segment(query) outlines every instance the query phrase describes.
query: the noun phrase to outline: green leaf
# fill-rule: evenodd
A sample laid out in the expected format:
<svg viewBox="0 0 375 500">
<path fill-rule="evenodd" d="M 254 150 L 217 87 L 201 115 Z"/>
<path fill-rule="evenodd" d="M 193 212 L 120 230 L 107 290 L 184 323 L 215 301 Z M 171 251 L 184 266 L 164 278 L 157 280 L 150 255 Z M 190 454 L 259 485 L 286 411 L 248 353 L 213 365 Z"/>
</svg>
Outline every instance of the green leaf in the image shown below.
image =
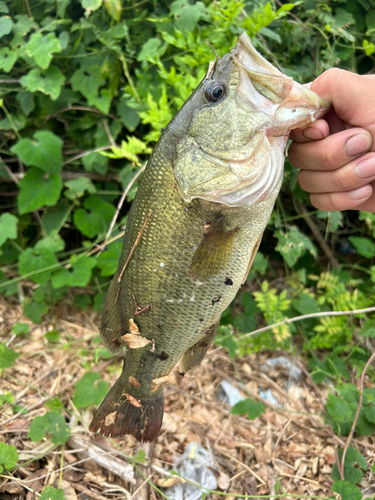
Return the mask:
<svg viewBox="0 0 375 500">
<path fill-rule="evenodd" d="M 47 332 L 44 337 L 46 338 L 48 342 L 53 343 L 58 343 L 60 339 L 61 335 L 61 333 L 57 330 L 52 330 L 48 332 Z"/>
<path fill-rule="evenodd" d="M 115 212 L 115 208 L 98 196 L 90 196 L 85 200 L 84 205 L 85 209 L 81 208 L 75 211 L 73 218 L 74 223 L 83 234 L 89 238 L 94 238 L 94 237 L 105 233 L 110 222 Z"/>
<path fill-rule="evenodd" d="M 105 381 L 101 381 L 99 373 L 87 372 L 75 385 L 76 389 L 73 400 L 74 405 L 79 409 L 89 406 L 91 404 L 99 405 L 108 391 L 108 385 Z"/>
<path fill-rule="evenodd" d="M 104 6 L 108 14 L 117 22 L 119 22 L 121 18 L 122 3 L 121 0 L 104 0 Z"/>
<path fill-rule="evenodd" d="M 299 298 L 292 301 L 292 305 L 296 311 L 303 315 L 306 314 L 318 312 L 318 304 L 316 300 L 305 293 L 300 293 L 298 297 Z"/>
<path fill-rule="evenodd" d="M 137 61 L 154 61 L 163 56 L 165 52 L 168 47 L 168 43 L 163 43 L 160 38 L 151 38 L 143 45 L 141 50 L 137 57 Z"/>
<path fill-rule="evenodd" d="M 94 171 L 104 176 L 107 172 L 108 166 L 108 158 L 104 156 L 97 152 L 92 152 L 82 158 L 82 162 L 86 171 Z"/>
<path fill-rule="evenodd" d="M 35 108 L 34 97 L 32 93 L 27 91 L 22 90 L 16 94 L 16 99 L 20 104 L 22 110 L 25 115 L 28 116 L 34 109 Z"/>
<path fill-rule="evenodd" d="M 29 302 L 25 301 L 23 304 L 23 311 L 25 316 L 29 318 L 32 322 L 36 324 L 40 324 L 42 320 L 42 315 L 46 313 L 47 313 L 48 309 L 47 305 L 43 302 L 39 302 L 33 301 Z"/>
<path fill-rule="evenodd" d="M 234 359 L 236 355 L 237 345 L 232 336 L 232 334 L 231 329 L 227 326 L 220 325 L 218 331 L 219 335 L 215 338 L 215 344 L 216 344 L 228 349 L 229 355 L 231 359 Z"/>
<path fill-rule="evenodd" d="M 16 145 L 11 148 L 11 152 L 16 153 L 23 163 L 28 166 L 35 166 L 46 172 L 54 174 L 60 172 L 62 168 L 62 153 L 61 153 L 63 142 L 62 140 L 50 131 L 39 131 L 34 134 L 34 139 L 21 139 Z"/>
<path fill-rule="evenodd" d="M 206 7 L 203 2 L 196 1 L 192 6 L 188 1 L 184 0 L 177 0 L 170 4 L 170 13 L 174 16 L 175 20 L 176 27 L 181 31 L 192 32 L 195 28 L 199 20 L 205 16 L 206 11 Z"/>
<path fill-rule="evenodd" d="M 38 209 L 44 206 L 54 206 L 59 198 L 62 187 L 62 181 L 60 176 L 55 174 L 46 175 L 45 173 L 38 168 L 32 167 L 28 171 L 23 179 L 20 180 L 19 185 L 21 189 L 18 198 L 18 206 L 20 214 L 24 214 Z"/>
<path fill-rule="evenodd" d="M 51 53 L 57 53 L 61 52 L 61 48 L 59 40 L 56 37 L 54 33 L 49 33 L 43 36 L 40 32 L 33 34 L 30 39 L 27 45 L 26 52 L 30 57 L 33 57 L 36 63 L 39 67 L 43 69 L 47 69 L 53 57 Z"/>
<path fill-rule="evenodd" d="M 375 245 L 372 241 L 367 238 L 352 236 L 348 238 L 349 240 L 356 249 L 359 254 L 369 259 L 373 257 L 375 252 Z"/>
<path fill-rule="evenodd" d="M 22 86 L 31 92 L 39 91 L 50 96 L 53 101 L 57 99 L 60 95 L 63 84 L 65 80 L 64 76 L 58 68 L 54 66 L 50 66 L 48 69 L 42 72 L 38 69 L 33 69 L 26 75 L 21 77 L 20 82 Z"/>
<path fill-rule="evenodd" d="M 64 250 L 65 246 L 65 242 L 61 237 L 59 234 L 54 234 L 46 237 L 38 241 L 34 248 L 34 250 L 37 254 L 42 249 L 46 249 L 54 253 L 60 252 L 60 251 Z"/>
<path fill-rule="evenodd" d="M 135 130 L 140 123 L 141 119 L 136 111 L 125 104 L 127 103 L 121 100 L 117 106 L 117 113 L 119 116 L 121 121 L 126 128 L 131 132 Z"/>
<path fill-rule="evenodd" d="M 328 394 L 328 400 L 325 406 L 330 418 L 338 422 L 345 422 L 351 417 L 352 413 L 351 409 L 348 403 L 344 400 L 332 394 Z"/>
<path fill-rule="evenodd" d="M 64 191 L 64 196 L 72 200 L 76 198 L 82 197 L 86 190 L 89 194 L 94 194 L 96 191 L 96 189 L 90 178 L 84 177 L 80 177 L 77 179 L 69 180 L 64 183 L 68 190 Z"/>
<path fill-rule="evenodd" d="M 52 284 L 54 288 L 60 288 L 66 285 L 72 287 L 74 286 L 79 287 L 83 287 L 87 286 L 91 278 L 92 270 L 96 265 L 96 258 L 83 256 L 79 257 L 73 255 L 70 260 L 70 269 L 61 268 L 54 272 L 52 276 Z"/>
<path fill-rule="evenodd" d="M 2 473 L 4 469 L 11 469 L 16 466 L 16 465 L 18 458 L 18 453 L 15 447 L 11 445 L 7 445 L 6 443 L 2 442 L 0 442 L 0 473 Z"/>
<path fill-rule="evenodd" d="M 341 480 L 336 482 L 332 486 L 332 491 L 341 495 L 341 500 L 362 500 L 362 495 L 361 490 L 354 485 L 346 481 Z"/>
<path fill-rule="evenodd" d="M 47 408 L 52 411 L 61 412 L 64 408 L 64 406 L 61 401 L 57 396 L 46 403 Z"/>
<path fill-rule="evenodd" d="M 20 323 L 16 323 L 12 328 L 12 330 L 15 335 L 19 335 L 28 333 L 30 329 L 29 325 L 27 323 L 19 322 Z"/>
<path fill-rule="evenodd" d="M 8 48 L 9 47 L 5 47 L 0 49 L 0 69 L 4 70 L 5 73 L 9 73 L 17 60 L 18 56 L 16 51 L 13 51 Z"/>
<path fill-rule="evenodd" d="M 253 420 L 259 416 L 263 413 L 265 413 L 265 408 L 264 403 L 258 402 L 251 398 L 248 398 L 242 401 L 241 401 L 234 405 L 231 409 L 231 414 L 247 414 L 249 420 Z"/>
<path fill-rule="evenodd" d="M 0 370 L 4 368 L 9 368 L 19 355 L 18 353 L 7 347 L 5 343 L 1 343 L 3 344 L 0 344 Z"/>
<path fill-rule="evenodd" d="M 4 1 L 0 1 L 0 12 L 1 14 L 5 14 L 9 13 L 9 9 Z"/>
<path fill-rule="evenodd" d="M 96 66 L 91 66 L 85 70 L 81 69 L 75 71 L 70 81 L 72 85 L 73 90 L 78 91 L 87 98 L 90 104 L 91 99 L 98 97 L 98 91 L 100 86 L 104 85 L 105 81 L 101 76 L 101 68 Z"/>
<path fill-rule="evenodd" d="M 19 257 L 19 272 L 21 276 L 52 266 L 58 263 L 56 257 L 51 249 L 41 247 L 37 253 L 35 253 L 35 249 L 31 248 L 26 249 Z M 30 277 L 35 283 L 42 284 L 47 282 L 51 274 L 52 270 L 46 270 L 33 275 Z"/>
<path fill-rule="evenodd" d="M 291 268 L 303 254 L 307 251 L 311 253 L 315 258 L 316 254 L 316 250 L 310 239 L 306 236 L 295 226 L 291 226 L 290 230 L 286 232 L 276 231 L 274 235 L 278 240 L 278 244 L 275 249 L 280 252 L 284 259 Z"/>
<path fill-rule="evenodd" d="M 4 36 L 4 35 L 8 35 L 11 31 L 12 29 L 13 23 L 10 17 L 8 16 L 1 16 L 0 19 L 0 38 Z"/>
<path fill-rule="evenodd" d="M 66 500 L 64 494 L 64 490 L 62 489 L 57 489 L 57 491 L 54 487 L 50 486 L 46 486 L 48 487 L 44 488 L 39 498 L 39 500 Z"/>
<path fill-rule="evenodd" d="M 0 216 L 0 248 L 4 244 L 7 239 L 17 239 L 17 228 L 18 218 L 10 213 L 6 212 Z"/>
<path fill-rule="evenodd" d="M 104 276 L 113 276 L 117 268 L 119 260 L 121 253 L 122 246 L 122 242 L 116 241 L 106 247 L 105 251 L 99 255 L 97 260 L 98 264 L 98 268 L 102 270 L 101 275 Z"/>
<path fill-rule="evenodd" d="M 46 212 L 42 218 L 42 224 L 43 228 L 49 236 L 50 235 L 59 232 L 61 228 L 65 222 L 69 214 L 72 207 L 63 202 L 56 205 L 51 209 Z"/>
<path fill-rule="evenodd" d="M 104 0 L 81 0 L 82 7 L 86 10 L 85 15 L 87 17 L 89 16 L 91 12 L 96 10 L 99 9 L 102 4 L 102 1 Z"/>
<path fill-rule="evenodd" d="M 50 438 L 53 444 L 57 445 L 66 443 L 70 434 L 70 430 L 67 425 L 63 416 L 59 413 L 55 411 L 51 411 L 42 416 L 35 417 L 32 422 L 28 434 L 29 438 L 34 442 L 42 440 L 46 434 L 50 435 Z"/>
</svg>

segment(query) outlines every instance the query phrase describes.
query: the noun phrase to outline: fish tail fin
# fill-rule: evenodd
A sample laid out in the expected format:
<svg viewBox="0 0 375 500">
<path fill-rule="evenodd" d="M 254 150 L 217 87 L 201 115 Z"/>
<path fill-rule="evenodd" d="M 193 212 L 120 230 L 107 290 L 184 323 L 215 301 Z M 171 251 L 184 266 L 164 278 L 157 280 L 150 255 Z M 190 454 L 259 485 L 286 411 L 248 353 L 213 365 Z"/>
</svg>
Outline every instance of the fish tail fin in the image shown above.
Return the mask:
<svg viewBox="0 0 375 500">
<path fill-rule="evenodd" d="M 131 434 L 139 441 L 148 442 L 156 439 L 162 424 L 164 405 L 164 387 L 159 388 L 145 397 L 139 399 L 126 392 L 127 388 L 124 384 L 120 377 L 111 389 L 96 412 L 90 426 L 90 431 L 94 432 L 98 431 L 105 436 L 119 437 L 125 434 Z"/>
</svg>

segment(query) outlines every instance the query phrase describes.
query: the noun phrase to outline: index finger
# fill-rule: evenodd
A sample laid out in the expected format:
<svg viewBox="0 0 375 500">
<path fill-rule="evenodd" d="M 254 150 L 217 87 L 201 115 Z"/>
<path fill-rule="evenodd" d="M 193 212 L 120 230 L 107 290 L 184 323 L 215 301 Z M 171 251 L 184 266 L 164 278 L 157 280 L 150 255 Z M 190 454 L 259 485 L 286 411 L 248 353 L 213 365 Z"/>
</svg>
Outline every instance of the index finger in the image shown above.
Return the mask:
<svg viewBox="0 0 375 500">
<path fill-rule="evenodd" d="M 317 140 L 323 139 L 329 135 L 329 127 L 327 123 L 324 119 L 320 119 L 315 122 L 311 124 L 308 128 L 302 129 L 296 129 L 292 130 L 289 138 L 294 141 L 300 143 L 304 143 Z"/>
</svg>

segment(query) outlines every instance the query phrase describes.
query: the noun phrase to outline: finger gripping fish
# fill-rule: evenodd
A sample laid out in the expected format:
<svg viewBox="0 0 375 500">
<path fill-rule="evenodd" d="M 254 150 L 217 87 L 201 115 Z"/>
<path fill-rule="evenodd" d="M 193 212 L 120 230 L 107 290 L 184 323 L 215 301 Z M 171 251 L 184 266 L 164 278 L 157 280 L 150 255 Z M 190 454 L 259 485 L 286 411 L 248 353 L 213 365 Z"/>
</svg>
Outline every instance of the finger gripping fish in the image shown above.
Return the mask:
<svg viewBox="0 0 375 500">
<path fill-rule="evenodd" d="M 101 336 L 105 347 L 113 353 L 127 349 L 122 373 L 95 414 L 90 429 L 108 436 L 131 434 L 141 441 L 152 441 L 156 438 L 162 423 L 164 403 L 163 386 L 174 381 L 171 372 L 181 358 L 181 372 L 185 372 L 201 362 L 215 335 L 222 311 L 228 306 L 247 276 L 282 183 L 285 144 L 291 129 L 306 126 L 326 112 L 329 104 L 310 91 L 283 74 L 255 51 L 247 35 L 242 33 L 235 47 L 228 54 L 212 63 L 205 78 L 163 132 L 151 155 L 129 215 L 120 262 L 105 298 L 101 318 Z"/>
</svg>

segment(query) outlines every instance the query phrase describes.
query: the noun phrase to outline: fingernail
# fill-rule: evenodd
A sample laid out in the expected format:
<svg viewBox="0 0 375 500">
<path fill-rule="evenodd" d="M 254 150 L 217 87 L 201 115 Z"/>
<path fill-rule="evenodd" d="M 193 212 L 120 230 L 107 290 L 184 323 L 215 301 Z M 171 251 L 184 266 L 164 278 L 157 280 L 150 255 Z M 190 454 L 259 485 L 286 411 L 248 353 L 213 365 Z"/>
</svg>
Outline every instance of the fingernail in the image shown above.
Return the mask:
<svg viewBox="0 0 375 500">
<path fill-rule="evenodd" d="M 373 177 L 375 176 L 375 157 L 371 157 L 361 161 L 356 165 L 355 170 L 356 173 L 359 178 L 364 179 L 368 178 Z"/>
<path fill-rule="evenodd" d="M 302 135 L 307 139 L 312 140 L 318 140 L 323 138 L 323 134 L 318 130 L 317 130 L 312 127 L 310 127 L 302 131 Z"/>
<path fill-rule="evenodd" d="M 358 200 L 362 199 L 367 198 L 371 195 L 372 191 L 371 185 L 367 185 L 349 192 L 348 193 L 349 197 L 353 200 Z"/>
<path fill-rule="evenodd" d="M 367 135 L 363 134 L 356 134 L 348 139 L 345 144 L 346 150 L 348 156 L 356 156 L 365 152 L 371 147 L 370 139 Z"/>
</svg>

